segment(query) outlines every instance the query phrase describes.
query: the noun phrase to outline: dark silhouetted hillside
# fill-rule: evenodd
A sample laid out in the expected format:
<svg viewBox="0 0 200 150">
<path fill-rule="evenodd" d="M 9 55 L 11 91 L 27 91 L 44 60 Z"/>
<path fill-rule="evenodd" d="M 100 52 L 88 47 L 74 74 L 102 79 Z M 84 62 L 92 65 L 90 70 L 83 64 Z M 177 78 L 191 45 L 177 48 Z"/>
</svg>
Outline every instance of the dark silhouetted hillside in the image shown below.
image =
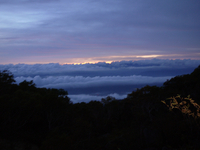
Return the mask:
<svg viewBox="0 0 200 150">
<path fill-rule="evenodd" d="M 113 97 L 108 97 L 99 101 L 91 101 L 88 103 L 79 103 L 73 104 L 67 96 L 67 92 L 61 89 L 55 89 L 37 88 L 33 82 L 23 81 L 18 85 L 14 83 L 13 75 L 8 71 L 0 72 L 0 149 L 11 150 L 16 149 L 67 150 L 65 149 L 74 150 L 127 150 L 134 149 L 141 150 L 145 149 L 166 150 L 176 149 L 180 150 L 187 149 L 200 149 L 200 114 L 199 110 L 200 96 L 200 66 L 191 73 L 187 75 L 177 76 L 164 83 L 162 87 L 152 86 L 146 86 L 131 93 L 124 100 L 117 100 Z"/>
</svg>

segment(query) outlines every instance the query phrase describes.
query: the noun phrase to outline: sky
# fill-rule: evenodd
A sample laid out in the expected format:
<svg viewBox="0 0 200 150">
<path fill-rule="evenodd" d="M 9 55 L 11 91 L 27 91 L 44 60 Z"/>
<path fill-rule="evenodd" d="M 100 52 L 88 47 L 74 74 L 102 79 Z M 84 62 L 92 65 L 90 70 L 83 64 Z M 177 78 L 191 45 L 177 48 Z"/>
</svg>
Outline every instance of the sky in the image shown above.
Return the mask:
<svg viewBox="0 0 200 150">
<path fill-rule="evenodd" d="M 33 80 L 37 87 L 56 88 L 62 88 L 68 91 L 71 101 L 76 102 L 87 102 L 90 100 L 101 100 L 102 97 L 111 96 L 121 99 L 126 97 L 131 92 L 146 85 L 155 85 L 160 86 L 166 81 L 177 75 L 190 74 L 200 63 L 200 1 L 198 0 L 129 0 L 102 0 L 98 1 L 92 0 L 9 0 L 0 0 L 0 70 L 9 70 L 13 73 L 17 84 L 25 80 L 29 81 Z"/>
<path fill-rule="evenodd" d="M 0 0 L 0 64 L 17 64 L 21 63 L 28 64 L 37 64 L 60 63 L 58 64 L 90 63 L 120 61 L 133 61 L 157 58 L 158 59 L 200 59 L 200 6 L 200 0 L 150 0 L 101 0 L 99 1 L 89 0 L 15 0 Z"/>
</svg>

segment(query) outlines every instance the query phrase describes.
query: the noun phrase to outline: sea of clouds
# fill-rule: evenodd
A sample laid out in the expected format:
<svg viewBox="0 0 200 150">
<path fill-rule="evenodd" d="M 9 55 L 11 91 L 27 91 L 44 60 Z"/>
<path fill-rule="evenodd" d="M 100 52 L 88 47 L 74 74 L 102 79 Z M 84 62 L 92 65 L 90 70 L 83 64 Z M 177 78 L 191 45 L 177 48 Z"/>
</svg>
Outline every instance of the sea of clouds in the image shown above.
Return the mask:
<svg viewBox="0 0 200 150">
<path fill-rule="evenodd" d="M 34 65 L 26 64 L 15 64 L 0 65 L 0 70 L 8 70 L 13 73 L 17 84 L 25 80 L 29 81 L 33 80 L 37 87 L 56 88 L 60 89 L 61 88 L 67 90 L 70 98 L 72 102 L 88 102 L 91 100 L 99 100 L 108 96 L 112 96 L 118 99 L 122 99 L 126 97 L 128 93 L 130 93 L 137 88 L 140 88 L 146 85 L 157 85 L 159 86 L 167 80 L 177 75 L 189 74 L 200 64 L 200 60 L 192 60 L 188 59 L 182 60 L 171 60 L 153 59 L 151 60 L 129 61 L 112 62 L 111 64 L 101 62 L 94 64 L 82 64 L 78 65 L 70 64 L 61 65 L 57 63 L 41 64 L 32 64 Z"/>
</svg>

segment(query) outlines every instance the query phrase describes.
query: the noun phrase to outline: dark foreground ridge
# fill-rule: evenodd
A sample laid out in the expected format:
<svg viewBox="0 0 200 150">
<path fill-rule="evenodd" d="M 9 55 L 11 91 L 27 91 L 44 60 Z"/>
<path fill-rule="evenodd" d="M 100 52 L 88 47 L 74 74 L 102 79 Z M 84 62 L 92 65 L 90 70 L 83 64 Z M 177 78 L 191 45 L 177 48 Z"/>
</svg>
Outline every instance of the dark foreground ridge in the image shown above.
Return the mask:
<svg viewBox="0 0 200 150">
<path fill-rule="evenodd" d="M 24 81 L 18 85 L 14 83 L 13 75 L 8 71 L 4 71 L 0 72 L 0 150 L 7 150 L 59 150 L 128 150 L 132 149 L 143 150 L 168 150 L 175 149 L 179 150 L 188 149 L 200 149 L 200 93 L 200 66 L 191 73 L 187 75 L 177 76 L 164 83 L 162 87 L 150 86 L 146 86 L 131 93 L 124 99 L 119 101 L 112 97 L 108 97 L 100 101 L 92 101 L 88 103 L 81 103 L 73 104 L 67 96 L 67 92 L 61 89 L 56 89 L 36 88 L 33 82 Z"/>
</svg>

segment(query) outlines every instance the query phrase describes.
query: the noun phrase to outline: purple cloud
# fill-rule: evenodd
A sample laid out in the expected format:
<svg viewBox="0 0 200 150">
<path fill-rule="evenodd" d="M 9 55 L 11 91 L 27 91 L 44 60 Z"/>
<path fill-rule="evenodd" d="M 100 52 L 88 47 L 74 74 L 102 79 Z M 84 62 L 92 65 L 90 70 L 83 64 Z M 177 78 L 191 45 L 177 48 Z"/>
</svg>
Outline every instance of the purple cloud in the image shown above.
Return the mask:
<svg viewBox="0 0 200 150">
<path fill-rule="evenodd" d="M 28 0 L 4 1 L 0 1 L 0 29 L 1 33 L 0 38 L 0 64 L 16 63 L 27 63 L 31 64 L 38 63 L 50 63 L 48 62 L 69 63 L 77 62 L 104 61 L 137 60 L 142 58 L 128 57 L 131 56 L 156 55 L 163 55 L 159 58 L 184 58 L 199 59 L 200 53 L 199 35 L 200 29 L 199 12 L 200 2 L 196 0 L 191 2 L 186 0 L 175 2 L 171 0 L 167 1 L 162 1 L 154 0 L 150 2 L 146 0 L 140 1 L 121 0 L 93 1 L 89 0 L 83 1 L 80 0 L 76 1 L 60 0 L 42 1 L 36 0 L 26 1 Z M 119 56 L 115 60 L 113 56 Z"/>
</svg>

